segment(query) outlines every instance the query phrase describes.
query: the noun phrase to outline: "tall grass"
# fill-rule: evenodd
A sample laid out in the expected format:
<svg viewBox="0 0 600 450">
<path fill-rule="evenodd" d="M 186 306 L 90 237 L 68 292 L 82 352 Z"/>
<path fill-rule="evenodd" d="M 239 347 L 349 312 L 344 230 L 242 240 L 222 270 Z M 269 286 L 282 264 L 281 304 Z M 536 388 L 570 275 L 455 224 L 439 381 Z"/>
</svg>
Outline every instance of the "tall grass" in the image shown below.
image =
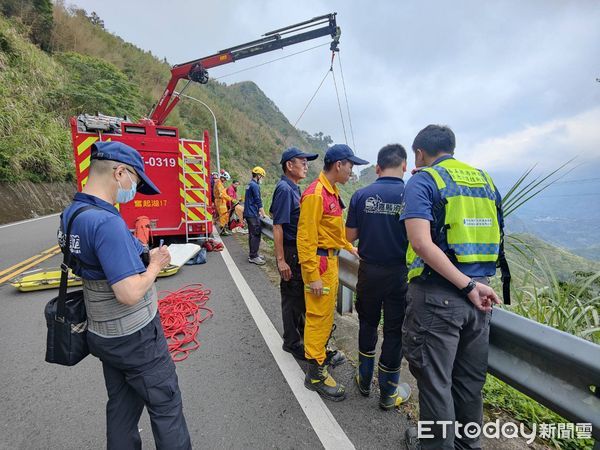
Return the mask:
<svg viewBox="0 0 600 450">
<path fill-rule="evenodd" d="M 512 290 L 512 305 L 506 308 L 520 315 L 591 341 L 600 344 L 600 272 L 583 274 L 576 272 L 581 268 L 573 267 L 573 274 L 569 280 L 560 280 L 552 264 L 540 249 L 534 247 L 518 237 L 509 235 L 504 239 L 513 277 Z M 566 420 L 493 376 L 488 375 L 483 391 L 484 401 L 491 415 L 507 413 L 530 427 L 534 424 L 567 422 Z M 504 217 L 513 213 L 568 173 L 574 168 L 571 160 L 547 174 L 532 178 L 533 167 L 525 172 L 503 198 Z M 547 443 L 557 449 L 592 449 L 593 440 L 568 439 L 558 437 Z M 498 287 L 500 280 L 494 279 L 493 284 Z"/>
</svg>

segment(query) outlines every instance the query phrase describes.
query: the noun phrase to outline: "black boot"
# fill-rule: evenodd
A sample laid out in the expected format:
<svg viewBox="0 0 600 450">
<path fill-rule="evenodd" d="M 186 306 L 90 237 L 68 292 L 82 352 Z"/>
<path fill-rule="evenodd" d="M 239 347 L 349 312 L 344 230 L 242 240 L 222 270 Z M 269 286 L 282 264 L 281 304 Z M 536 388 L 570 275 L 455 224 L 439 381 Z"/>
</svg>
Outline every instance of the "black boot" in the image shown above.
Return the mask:
<svg viewBox="0 0 600 450">
<path fill-rule="evenodd" d="M 378 377 L 380 389 L 380 400 L 379 405 L 383 410 L 389 410 L 405 402 L 410 398 L 411 392 L 410 386 L 406 383 L 399 383 L 400 373 L 400 367 L 393 369 L 388 368 L 379 361 L 378 368 Z"/>
<path fill-rule="evenodd" d="M 307 389 L 315 391 L 324 398 L 333 401 L 341 401 L 345 399 L 346 395 L 344 386 L 336 382 L 327 371 L 327 365 L 325 364 L 319 365 L 316 360 L 308 360 L 308 370 L 306 375 L 304 384 Z"/>
<path fill-rule="evenodd" d="M 326 349 L 326 354 L 325 365 L 329 365 L 332 369 L 333 368 L 337 367 L 347 362 L 347 358 L 345 357 L 344 353 L 338 350 Z"/>
<path fill-rule="evenodd" d="M 359 351 L 359 363 L 355 379 L 357 385 L 361 394 L 367 398 L 370 394 L 371 384 L 373 376 L 374 368 L 374 364 L 375 352 L 366 352 L 364 353 Z"/>
</svg>

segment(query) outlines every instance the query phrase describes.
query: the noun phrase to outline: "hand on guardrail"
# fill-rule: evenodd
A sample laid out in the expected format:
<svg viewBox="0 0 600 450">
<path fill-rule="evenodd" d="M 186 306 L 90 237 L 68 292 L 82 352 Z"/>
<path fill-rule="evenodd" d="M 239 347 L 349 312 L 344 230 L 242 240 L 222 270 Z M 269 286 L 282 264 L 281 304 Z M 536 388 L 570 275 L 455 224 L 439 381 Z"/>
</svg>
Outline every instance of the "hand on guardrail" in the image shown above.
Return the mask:
<svg viewBox="0 0 600 450">
<path fill-rule="evenodd" d="M 469 299 L 476 307 L 478 309 L 485 312 L 488 312 L 492 310 L 494 304 L 500 304 L 501 300 L 492 288 L 488 286 L 478 282 L 477 281 L 474 289 L 467 295 Z"/>
</svg>

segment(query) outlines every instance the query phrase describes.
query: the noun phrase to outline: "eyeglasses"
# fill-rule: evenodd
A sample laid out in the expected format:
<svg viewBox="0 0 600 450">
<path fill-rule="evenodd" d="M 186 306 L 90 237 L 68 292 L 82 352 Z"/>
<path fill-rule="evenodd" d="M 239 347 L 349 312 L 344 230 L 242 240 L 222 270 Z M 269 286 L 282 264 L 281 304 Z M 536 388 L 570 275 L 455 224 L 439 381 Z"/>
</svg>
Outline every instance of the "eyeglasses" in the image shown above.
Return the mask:
<svg viewBox="0 0 600 450">
<path fill-rule="evenodd" d="M 309 165 L 309 164 L 308 160 L 302 160 L 294 158 L 293 161 L 299 165 L 301 166 L 308 167 Z"/>
<path fill-rule="evenodd" d="M 143 180 L 138 175 L 135 171 L 130 170 L 129 168 L 125 167 L 125 170 L 131 174 L 135 176 L 136 184 L 139 185 L 141 184 Z M 120 166 L 116 166 L 112 168 L 115 170 Z"/>
</svg>

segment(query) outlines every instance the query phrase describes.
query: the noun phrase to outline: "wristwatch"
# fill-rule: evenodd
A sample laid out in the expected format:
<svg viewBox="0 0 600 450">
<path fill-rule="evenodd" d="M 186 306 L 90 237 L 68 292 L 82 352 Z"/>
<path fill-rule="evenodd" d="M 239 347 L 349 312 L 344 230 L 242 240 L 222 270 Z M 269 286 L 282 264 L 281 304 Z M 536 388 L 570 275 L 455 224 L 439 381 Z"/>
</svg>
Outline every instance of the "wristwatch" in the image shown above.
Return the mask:
<svg viewBox="0 0 600 450">
<path fill-rule="evenodd" d="M 472 278 L 467 285 L 467 286 L 459 290 L 465 295 L 467 295 L 476 287 L 476 283 Z"/>
</svg>

